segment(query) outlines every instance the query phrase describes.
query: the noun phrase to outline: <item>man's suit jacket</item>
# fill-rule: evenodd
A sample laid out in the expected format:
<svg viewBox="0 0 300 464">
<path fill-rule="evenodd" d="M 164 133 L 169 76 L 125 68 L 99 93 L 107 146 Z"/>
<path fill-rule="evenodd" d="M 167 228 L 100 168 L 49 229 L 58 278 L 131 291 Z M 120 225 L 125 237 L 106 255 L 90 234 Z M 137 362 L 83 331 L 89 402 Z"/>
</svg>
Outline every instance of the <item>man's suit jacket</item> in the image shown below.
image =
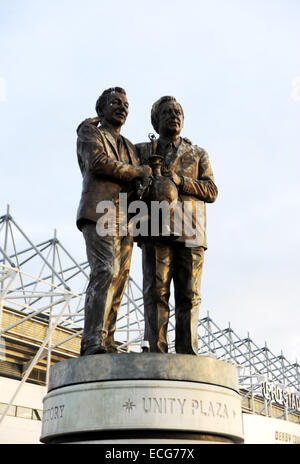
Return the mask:
<svg viewBox="0 0 300 464">
<path fill-rule="evenodd" d="M 190 213 L 192 218 L 191 227 L 182 227 L 182 234 L 175 240 L 184 242 L 189 246 L 201 246 L 207 249 L 206 228 L 206 203 L 211 203 L 215 201 L 218 193 L 218 190 L 214 182 L 214 179 L 207 152 L 204 149 L 192 144 L 189 140 L 182 138 L 177 150 L 177 156 L 169 167 L 173 171 L 184 178 L 179 190 L 179 197 L 183 213 Z M 152 154 L 152 144 L 149 142 L 135 145 L 141 164 L 147 164 L 149 156 Z M 187 233 L 192 229 L 197 230 L 196 235 Z M 197 211 L 197 218 L 191 213 Z M 183 223 L 184 218 L 182 213 L 181 220 Z"/>
<path fill-rule="evenodd" d="M 77 225 L 80 230 L 83 224 L 86 220 L 97 222 L 100 216 L 96 211 L 97 204 L 101 201 L 109 200 L 117 204 L 119 193 L 124 193 L 131 194 L 132 190 L 132 181 L 136 176 L 139 162 L 134 145 L 126 138 L 122 136 L 122 141 L 127 148 L 130 164 L 125 163 L 119 159 L 118 151 L 115 139 L 108 130 L 98 126 L 86 120 L 77 128 L 77 153 L 78 161 L 83 177 L 83 185 L 81 198 L 77 213 Z"/>
</svg>

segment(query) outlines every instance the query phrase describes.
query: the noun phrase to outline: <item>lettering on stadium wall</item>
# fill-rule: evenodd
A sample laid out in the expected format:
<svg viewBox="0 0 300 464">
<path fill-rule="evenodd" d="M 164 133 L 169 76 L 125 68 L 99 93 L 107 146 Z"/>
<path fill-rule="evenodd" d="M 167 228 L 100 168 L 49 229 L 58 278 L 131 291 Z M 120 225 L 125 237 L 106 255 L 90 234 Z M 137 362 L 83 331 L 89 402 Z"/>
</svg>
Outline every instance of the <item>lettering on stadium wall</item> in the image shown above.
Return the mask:
<svg viewBox="0 0 300 464">
<path fill-rule="evenodd" d="M 283 406 L 286 407 L 290 410 L 300 412 L 300 393 L 290 393 L 289 390 L 273 383 L 266 381 L 262 383 L 262 394 L 265 399 Z"/>
<path fill-rule="evenodd" d="M 300 436 L 290 433 L 279 431 L 276 430 L 275 433 L 275 441 L 291 444 L 300 444 Z"/>
</svg>

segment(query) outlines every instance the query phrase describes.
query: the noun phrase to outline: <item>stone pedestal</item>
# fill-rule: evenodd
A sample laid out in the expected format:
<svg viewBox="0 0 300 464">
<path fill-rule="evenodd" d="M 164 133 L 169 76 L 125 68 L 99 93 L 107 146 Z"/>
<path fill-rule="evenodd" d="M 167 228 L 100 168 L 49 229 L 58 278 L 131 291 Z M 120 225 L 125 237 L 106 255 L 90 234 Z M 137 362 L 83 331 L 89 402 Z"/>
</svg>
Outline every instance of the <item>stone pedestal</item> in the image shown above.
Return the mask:
<svg viewBox="0 0 300 464">
<path fill-rule="evenodd" d="M 135 353 L 105 354 L 82 357 L 58 363 L 51 368 L 50 381 L 48 393 L 44 399 L 44 406 L 41 441 L 46 443 L 155 443 L 243 443 L 243 432 L 241 404 L 238 388 L 236 369 L 232 364 L 207 357 L 175 354 Z"/>
</svg>

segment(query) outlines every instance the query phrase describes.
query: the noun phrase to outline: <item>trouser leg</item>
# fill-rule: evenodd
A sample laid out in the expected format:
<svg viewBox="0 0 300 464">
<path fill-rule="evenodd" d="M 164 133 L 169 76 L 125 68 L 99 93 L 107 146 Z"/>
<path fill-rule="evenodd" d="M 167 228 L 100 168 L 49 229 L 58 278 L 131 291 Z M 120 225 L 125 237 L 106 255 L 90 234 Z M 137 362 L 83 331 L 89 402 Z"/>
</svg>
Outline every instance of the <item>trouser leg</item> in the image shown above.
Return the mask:
<svg viewBox="0 0 300 464">
<path fill-rule="evenodd" d="M 168 352 L 167 335 L 167 331 L 169 316 L 169 309 L 170 285 L 172 273 L 172 247 L 153 241 L 146 241 L 141 244 L 142 250 L 143 276 L 144 317 L 145 321 L 145 333 L 144 338 L 149 341 L 151 352 Z"/>
<path fill-rule="evenodd" d="M 189 248 L 184 246 L 184 244 L 176 244 L 176 251 L 174 251 L 174 272 L 173 276 L 174 280 L 175 296 L 175 316 L 176 326 L 175 347 L 176 353 L 198 354 L 198 323 L 199 309 L 201 302 L 200 290 L 201 280 L 204 258 L 204 247 L 193 247 Z"/>
<path fill-rule="evenodd" d="M 89 284 L 86 292 L 85 309 L 85 319 L 81 347 L 81 355 L 89 348 L 99 347 L 106 351 L 106 341 L 109 332 L 110 334 L 110 343 L 112 343 L 116 320 L 116 314 L 118 309 L 118 305 L 113 303 L 116 295 L 118 300 L 123 292 L 116 292 L 116 287 L 120 273 L 120 261 L 122 254 L 120 251 L 120 238 L 111 236 L 101 237 L 96 233 L 96 225 L 92 223 L 87 223 L 82 230 L 86 242 L 87 254 L 91 272 Z M 121 284 L 126 285 L 125 279 L 123 279 Z"/>
<path fill-rule="evenodd" d="M 118 266 L 119 270 L 117 274 L 114 277 L 112 284 L 114 291 L 113 299 L 107 325 L 107 336 L 105 342 L 106 351 L 112 351 L 117 350 L 114 341 L 114 335 L 116 327 L 118 311 L 128 282 L 130 267 L 133 245 L 133 238 L 129 236 L 121 238 L 116 247 L 116 255 L 115 257 L 119 264 Z"/>
</svg>

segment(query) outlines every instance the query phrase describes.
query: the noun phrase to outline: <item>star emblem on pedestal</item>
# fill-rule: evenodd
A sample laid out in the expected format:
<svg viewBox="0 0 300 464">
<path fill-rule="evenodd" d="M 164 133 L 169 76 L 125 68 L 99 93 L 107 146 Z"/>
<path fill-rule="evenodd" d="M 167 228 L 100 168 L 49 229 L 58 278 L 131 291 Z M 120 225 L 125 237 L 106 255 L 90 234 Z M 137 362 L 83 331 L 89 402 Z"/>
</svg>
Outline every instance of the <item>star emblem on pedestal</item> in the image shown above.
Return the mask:
<svg viewBox="0 0 300 464">
<path fill-rule="evenodd" d="M 136 406 L 129 398 L 127 401 L 127 402 L 124 403 L 123 406 L 129 414 Z"/>
</svg>

